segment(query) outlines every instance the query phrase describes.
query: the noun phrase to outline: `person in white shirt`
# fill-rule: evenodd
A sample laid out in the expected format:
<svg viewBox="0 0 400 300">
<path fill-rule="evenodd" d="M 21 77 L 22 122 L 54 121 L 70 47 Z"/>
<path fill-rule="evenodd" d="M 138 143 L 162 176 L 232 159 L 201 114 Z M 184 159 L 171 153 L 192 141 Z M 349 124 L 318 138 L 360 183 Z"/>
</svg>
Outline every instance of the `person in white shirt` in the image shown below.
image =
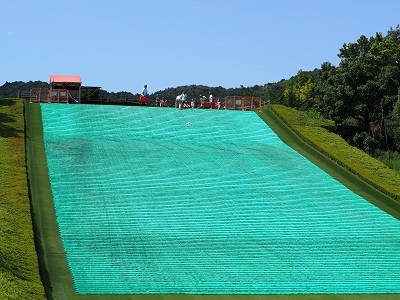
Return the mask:
<svg viewBox="0 0 400 300">
<path fill-rule="evenodd" d="M 149 97 L 148 90 L 147 89 L 147 85 L 144 85 L 144 88 L 142 90 L 141 95 L 145 97 Z"/>
<path fill-rule="evenodd" d="M 212 108 L 213 98 L 212 92 L 210 90 L 209 94 L 209 98 L 210 108 Z"/>
</svg>

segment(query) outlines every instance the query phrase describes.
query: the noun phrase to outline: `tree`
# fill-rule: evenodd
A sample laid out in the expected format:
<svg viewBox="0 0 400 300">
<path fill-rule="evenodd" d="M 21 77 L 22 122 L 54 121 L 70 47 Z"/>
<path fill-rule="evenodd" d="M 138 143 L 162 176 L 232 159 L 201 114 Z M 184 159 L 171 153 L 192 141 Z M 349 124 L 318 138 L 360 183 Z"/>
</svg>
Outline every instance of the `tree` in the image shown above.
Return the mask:
<svg viewBox="0 0 400 300">
<path fill-rule="evenodd" d="M 388 128 L 389 134 L 393 137 L 394 143 L 397 149 L 400 149 L 400 89 L 399 87 L 398 94 L 398 99 L 390 116 L 388 122 Z"/>
<path fill-rule="evenodd" d="M 285 89 L 283 93 L 284 97 L 284 104 L 285 104 L 291 107 L 302 109 L 308 109 L 312 108 L 315 103 L 316 83 L 315 78 L 308 72 L 300 70 L 295 77 L 290 80 L 286 83 Z"/>
<path fill-rule="evenodd" d="M 386 36 L 379 33 L 369 39 L 362 35 L 355 43 L 344 44 L 339 53 L 341 60 L 337 68 L 327 63 L 322 64 L 320 80 L 318 87 L 318 97 L 317 104 L 318 110 L 326 116 L 331 118 L 339 124 L 343 124 L 350 119 L 358 120 L 359 132 L 369 132 L 372 137 L 385 137 L 386 124 L 385 121 L 391 113 L 397 98 L 397 92 L 399 87 L 400 73 L 399 65 L 400 57 L 400 28 L 398 25 L 395 30 L 391 29 Z M 371 127 L 378 128 L 373 124 L 380 124 L 380 135 L 373 134 Z M 385 144 L 390 143 L 386 137 Z"/>
<path fill-rule="evenodd" d="M 313 78 L 308 78 L 304 83 L 299 89 L 299 93 L 298 95 L 300 102 L 300 106 L 305 109 L 312 108 L 315 103 L 315 98 L 316 100 L 315 94 L 315 90 L 316 84 L 314 80 L 311 79 Z"/>
<path fill-rule="evenodd" d="M 263 101 L 265 103 L 272 103 L 275 99 L 276 101 L 276 92 L 273 90 L 272 89 L 270 85 L 266 84 L 262 89 L 260 93 Z"/>
</svg>

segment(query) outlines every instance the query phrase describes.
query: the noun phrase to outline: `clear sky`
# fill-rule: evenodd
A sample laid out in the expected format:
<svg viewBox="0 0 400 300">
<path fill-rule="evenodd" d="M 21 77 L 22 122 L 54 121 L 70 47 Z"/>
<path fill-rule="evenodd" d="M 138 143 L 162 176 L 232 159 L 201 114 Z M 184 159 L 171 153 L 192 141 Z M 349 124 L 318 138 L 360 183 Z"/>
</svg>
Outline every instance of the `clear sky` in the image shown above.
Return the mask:
<svg viewBox="0 0 400 300">
<path fill-rule="evenodd" d="M 84 85 L 99 86 L 110 92 L 128 91 L 134 93 L 140 92 L 145 83 L 151 93 L 170 87 L 195 84 L 200 85 L 231 87 L 262 85 L 290 78 L 300 70 L 309 71 L 320 67 L 323 62 L 339 63 L 338 53 L 344 43 L 356 42 L 361 35 L 372 36 L 377 32 L 385 33 L 400 24 L 400 0 L 302 0 L 168 0 L 35 0 L 2 0 L 0 4 L 0 86 L 6 82 L 40 80 L 48 82 L 51 74 L 70 75 L 80 75 Z"/>
</svg>

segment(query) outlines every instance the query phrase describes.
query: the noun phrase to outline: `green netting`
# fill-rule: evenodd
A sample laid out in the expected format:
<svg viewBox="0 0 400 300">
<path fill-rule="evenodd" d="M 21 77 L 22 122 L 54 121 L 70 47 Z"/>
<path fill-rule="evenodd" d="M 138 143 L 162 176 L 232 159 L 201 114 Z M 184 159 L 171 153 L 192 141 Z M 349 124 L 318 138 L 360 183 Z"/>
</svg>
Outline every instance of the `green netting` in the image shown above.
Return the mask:
<svg viewBox="0 0 400 300">
<path fill-rule="evenodd" d="M 76 290 L 83 294 L 143 294 L 147 293 L 178 294 L 259 294 L 400 293 L 400 223 L 352 192 L 283 143 L 254 112 L 202 110 L 181 110 L 166 108 L 42 104 L 45 146 L 59 229 Z"/>
</svg>

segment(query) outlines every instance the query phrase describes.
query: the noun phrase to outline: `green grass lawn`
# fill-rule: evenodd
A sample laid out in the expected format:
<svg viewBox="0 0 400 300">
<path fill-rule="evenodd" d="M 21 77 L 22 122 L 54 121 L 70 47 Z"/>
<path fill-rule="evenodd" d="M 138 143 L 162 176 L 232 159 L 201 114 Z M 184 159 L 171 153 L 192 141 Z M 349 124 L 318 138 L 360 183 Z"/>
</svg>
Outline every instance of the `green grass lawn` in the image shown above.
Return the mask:
<svg viewBox="0 0 400 300">
<path fill-rule="evenodd" d="M 0 100 L 0 224 L 0 299 L 27 299 L 32 300 L 45 298 L 44 288 L 40 279 L 37 254 L 35 249 L 27 182 L 25 160 L 23 104 L 22 100 Z"/>
</svg>

